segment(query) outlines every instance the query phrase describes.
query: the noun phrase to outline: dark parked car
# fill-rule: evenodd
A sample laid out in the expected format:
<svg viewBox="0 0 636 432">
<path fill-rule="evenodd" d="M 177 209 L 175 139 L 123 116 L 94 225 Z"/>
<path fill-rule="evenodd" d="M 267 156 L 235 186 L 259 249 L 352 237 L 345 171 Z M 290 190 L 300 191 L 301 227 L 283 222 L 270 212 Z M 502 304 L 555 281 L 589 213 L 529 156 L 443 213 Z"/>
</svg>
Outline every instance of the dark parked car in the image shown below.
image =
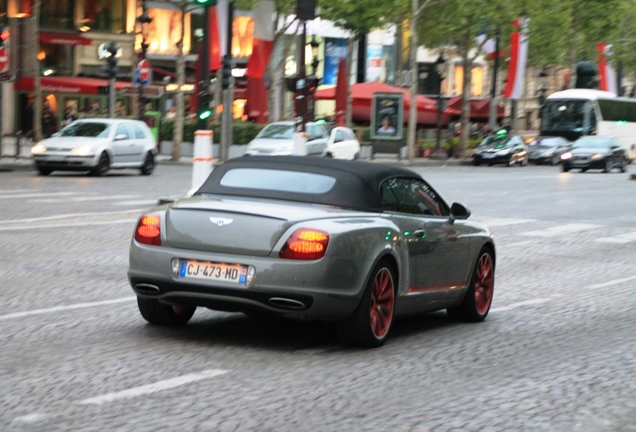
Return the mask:
<svg viewBox="0 0 636 432">
<path fill-rule="evenodd" d="M 612 136 L 584 136 L 575 141 L 570 150 L 561 156 L 563 163 L 563 171 L 566 172 L 572 169 L 581 169 L 582 173 L 590 169 L 600 169 L 607 173 L 614 168 L 618 168 L 621 172 L 625 172 L 625 168 L 629 163 L 624 150 L 616 138 Z"/>
<path fill-rule="evenodd" d="M 538 164 L 558 165 L 561 161 L 561 155 L 570 149 L 573 143 L 562 137 L 544 136 L 539 136 L 530 142 L 528 150 L 529 157 L 529 161 Z"/>
<path fill-rule="evenodd" d="M 521 136 L 512 134 L 512 135 L 493 134 L 486 137 L 484 139 L 475 150 L 473 157 L 473 165 L 477 166 L 483 163 L 491 166 L 495 164 L 500 164 L 513 165 L 518 164 L 524 166 L 528 164 L 528 148 Z"/>
<path fill-rule="evenodd" d="M 495 266 L 495 248 L 492 234 L 484 225 L 467 220 L 471 212 L 459 202 L 450 205 L 419 175 L 407 169 L 366 162 L 289 156 L 254 157 L 232 159 L 216 168 L 193 196 L 155 207 L 140 218 L 131 243 L 128 277 L 137 298 L 140 314 L 151 324 L 180 325 L 188 322 L 197 307 L 228 311 L 275 315 L 289 318 L 330 320 L 337 323 L 343 339 L 351 344 L 373 348 L 384 343 L 395 317 L 444 309 L 455 319 L 478 322 L 486 319 L 493 297 Z"/>
</svg>

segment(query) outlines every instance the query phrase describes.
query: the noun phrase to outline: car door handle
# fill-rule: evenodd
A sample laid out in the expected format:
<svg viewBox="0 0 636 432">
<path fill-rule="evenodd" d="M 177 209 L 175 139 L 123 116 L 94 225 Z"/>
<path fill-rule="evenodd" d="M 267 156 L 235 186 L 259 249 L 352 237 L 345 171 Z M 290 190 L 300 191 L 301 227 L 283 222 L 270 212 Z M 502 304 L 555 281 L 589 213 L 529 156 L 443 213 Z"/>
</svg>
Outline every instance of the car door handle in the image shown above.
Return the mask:
<svg viewBox="0 0 636 432">
<path fill-rule="evenodd" d="M 423 229 L 418 229 L 412 232 L 412 234 L 413 237 L 421 238 L 425 238 L 426 236 L 426 231 Z"/>
</svg>

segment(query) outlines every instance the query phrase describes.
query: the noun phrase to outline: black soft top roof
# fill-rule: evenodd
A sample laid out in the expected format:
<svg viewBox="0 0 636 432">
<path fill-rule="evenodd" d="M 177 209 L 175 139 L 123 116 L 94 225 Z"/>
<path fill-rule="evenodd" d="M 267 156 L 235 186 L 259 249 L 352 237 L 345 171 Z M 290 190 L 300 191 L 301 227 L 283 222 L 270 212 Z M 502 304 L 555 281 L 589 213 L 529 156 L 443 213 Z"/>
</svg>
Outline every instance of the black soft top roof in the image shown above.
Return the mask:
<svg viewBox="0 0 636 432">
<path fill-rule="evenodd" d="M 206 194 L 215 194 L 277 199 L 322 204 L 365 211 L 382 212 L 380 190 L 380 183 L 387 178 L 397 177 L 421 179 L 419 175 L 412 171 L 397 167 L 375 163 L 307 157 L 291 156 L 248 156 L 232 159 L 214 169 L 195 195 Z M 321 194 L 310 194 L 247 188 L 224 187 L 219 182 L 226 172 L 237 168 L 254 168 L 306 172 L 326 175 L 337 179 L 334 185 L 328 192 Z"/>
</svg>

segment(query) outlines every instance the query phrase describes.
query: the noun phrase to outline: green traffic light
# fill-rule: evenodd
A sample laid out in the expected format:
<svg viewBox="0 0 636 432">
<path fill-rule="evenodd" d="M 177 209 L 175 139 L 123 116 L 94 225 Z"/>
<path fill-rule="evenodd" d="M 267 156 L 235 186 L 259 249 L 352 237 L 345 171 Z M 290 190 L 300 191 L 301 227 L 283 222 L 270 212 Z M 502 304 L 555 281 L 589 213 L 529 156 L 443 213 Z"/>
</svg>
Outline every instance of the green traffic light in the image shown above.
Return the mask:
<svg viewBox="0 0 636 432">
<path fill-rule="evenodd" d="M 204 120 L 208 119 L 211 115 L 211 110 L 205 110 L 199 114 L 199 118 L 200 120 Z"/>
<path fill-rule="evenodd" d="M 195 0 L 195 3 L 202 6 L 216 6 L 217 2 L 217 0 Z"/>
</svg>

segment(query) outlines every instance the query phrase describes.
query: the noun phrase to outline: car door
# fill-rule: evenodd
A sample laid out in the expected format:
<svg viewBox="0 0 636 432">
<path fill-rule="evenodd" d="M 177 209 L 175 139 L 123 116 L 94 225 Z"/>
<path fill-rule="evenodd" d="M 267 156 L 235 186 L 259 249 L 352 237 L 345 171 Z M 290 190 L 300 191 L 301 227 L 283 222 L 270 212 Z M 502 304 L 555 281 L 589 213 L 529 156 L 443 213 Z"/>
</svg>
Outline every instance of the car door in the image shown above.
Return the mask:
<svg viewBox="0 0 636 432">
<path fill-rule="evenodd" d="M 335 158 L 346 158 L 347 148 L 346 135 L 343 130 L 339 128 L 335 128 L 331 133 L 329 148 L 329 153 Z"/>
<path fill-rule="evenodd" d="M 384 181 L 381 186 L 382 203 L 385 212 L 390 213 L 393 220 L 400 228 L 408 249 L 410 270 L 409 279 L 409 294 L 427 294 L 444 297 L 452 296 L 452 289 L 466 285 L 470 271 L 469 236 L 465 235 L 463 224 L 458 221 L 451 223 L 449 207 L 424 180 L 409 178 L 392 178 Z"/>
<path fill-rule="evenodd" d="M 307 127 L 307 146 L 306 144 L 307 151 L 307 155 L 320 156 L 327 148 L 327 143 L 328 139 L 324 130 L 317 125 L 313 124 L 309 124 Z"/>
<path fill-rule="evenodd" d="M 121 121 L 115 124 L 115 131 L 112 142 L 113 156 L 113 165 L 118 164 L 127 164 L 134 161 L 133 156 L 135 153 L 135 142 L 133 133 L 126 123 Z"/>
<path fill-rule="evenodd" d="M 131 154 L 132 162 L 138 163 L 142 163 L 145 158 L 145 152 L 149 139 L 144 129 L 138 124 L 132 121 L 130 124 L 133 134 L 133 149 Z"/>
</svg>

